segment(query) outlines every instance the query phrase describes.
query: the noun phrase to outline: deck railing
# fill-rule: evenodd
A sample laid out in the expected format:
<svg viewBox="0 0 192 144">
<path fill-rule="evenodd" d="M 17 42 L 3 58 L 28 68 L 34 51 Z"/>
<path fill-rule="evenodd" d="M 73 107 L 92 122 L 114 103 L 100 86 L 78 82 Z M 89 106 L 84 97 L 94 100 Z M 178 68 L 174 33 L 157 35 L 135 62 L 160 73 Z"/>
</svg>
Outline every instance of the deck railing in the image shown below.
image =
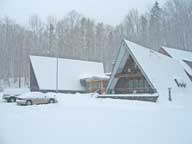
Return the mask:
<svg viewBox="0 0 192 144">
<path fill-rule="evenodd" d="M 109 89 L 107 92 L 107 93 L 112 94 L 123 94 L 138 93 L 148 93 L 152 94 L 157 92 L 157 90 L 156 89 L 148 88 L 116 88 L 114 89 Z"/>
</svg>

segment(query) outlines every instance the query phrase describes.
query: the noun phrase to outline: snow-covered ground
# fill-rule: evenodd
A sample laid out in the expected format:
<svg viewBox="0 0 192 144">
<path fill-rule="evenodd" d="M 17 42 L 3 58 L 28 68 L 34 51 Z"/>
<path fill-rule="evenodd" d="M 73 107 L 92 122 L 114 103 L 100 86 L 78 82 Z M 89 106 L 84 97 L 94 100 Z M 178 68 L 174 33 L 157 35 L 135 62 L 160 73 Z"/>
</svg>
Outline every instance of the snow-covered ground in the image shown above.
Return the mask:
<svg viewBox="0 0 192 144">
<path fill-rule="evenodd" d="M 139 102 L 123 100 L 103 99 L 97 99 L 87 94 L 82 95 L 78 94 L 74 95 L 68 94 L 58 94 L 58 103 L 48 105 L 18 106 L 14 103 L 6 103 L 0 100 L 0 144 L 129 144 L 192 144 L 192 106 L 187 106 L 169 103 L 160 104 L 162 103 Z"/>
</svg>

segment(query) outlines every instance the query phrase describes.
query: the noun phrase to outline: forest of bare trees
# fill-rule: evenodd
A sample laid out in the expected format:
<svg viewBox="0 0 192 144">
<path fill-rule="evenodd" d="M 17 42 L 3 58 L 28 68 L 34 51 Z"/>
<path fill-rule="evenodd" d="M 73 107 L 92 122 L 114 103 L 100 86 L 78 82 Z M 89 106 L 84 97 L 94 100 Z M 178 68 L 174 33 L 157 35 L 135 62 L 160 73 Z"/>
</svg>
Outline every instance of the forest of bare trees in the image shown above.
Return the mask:
<svg viewBox="0 0 192 144">
<path fill-rule="evenodd" d="M 19 24 L 14 20 L 8 17 L 0 17 L 0 79 L 7 79 L 11 77 L 22 77 L 29 78 L 29 55 L 54 56 L 60 57 L 96 61 L 103 62 L 105 67 L 105 72 L 110 72 L 112 67 L 112 63 L 117 50 L 120 46 L 121 42 L 124 38 L 156 50 L 162 45 L 190 51 L 192 51 L 192 0 L 170 0 L 162 6 L 157 2 L 154 3 L 152 8 L 148 12 L 141 14 L 135 9 L 129 11 L 122 22 L 116 26 L 112 26 L 101 23 L 97 23 L 91 19 L 83 16 L 74 10 L 70 12 L 61 19 L 57 19 L 53 16 L 49 16 L 46 21 L 43 21 L 36 15 L 29 17 L 28 24 L 24 26 Z"/>
</svg>

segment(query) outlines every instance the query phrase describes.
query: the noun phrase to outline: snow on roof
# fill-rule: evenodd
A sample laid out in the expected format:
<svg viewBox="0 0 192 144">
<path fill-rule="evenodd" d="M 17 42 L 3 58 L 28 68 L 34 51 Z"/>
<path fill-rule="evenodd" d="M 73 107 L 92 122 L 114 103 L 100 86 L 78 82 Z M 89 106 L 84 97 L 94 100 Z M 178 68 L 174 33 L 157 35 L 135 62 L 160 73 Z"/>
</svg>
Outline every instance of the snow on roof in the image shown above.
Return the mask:
<svg viewBox="0 0 192 144">
<path fill-rule="evenodd" d="M 80 77 L 84 75 L 95 76 L 105 76 L 104 71 L 103 64 L 98 62 L 94 62 L 88 61 L 78 60 L 66 59 L 58 58 L 58 90 L 83 91 L 84 89 L 85 88 L 81 86 L 80 81 Z M 56 74 L 57 58 L 48 57 L 36 56 L 30 56 L 31 61 L 38 84 L 40 89 L 43 90 L 55 90 L 56 88 Z"/>
<path fill-rule="evenodd" d="M 160 96 L 160 99 L 168 99 L 168 88 L 172 88 L 172 92 L 173 100 L 177 97 L 178 98 L 180 98 L 190 94 L 192 91 L 192 84 L 190 80 L 186 74 L 183 68 L 178 62 L 171 58 L 153 50 L 149 49 L 126 40 L 123 41 L 126 43 L 126 47 L 129 53 L 131 53 L 136 61 L 136 62 L 148 78 L 152 84 L 157 90 Z M 176 78 L 178 82 L 185 83 L 187 87 L 178 87 L 176 82 L 175 81 Z"/>
<path fill-rule="evenodd" d="M 99 79 L 108 80 L 109 78 L 110 77 L 104 74 L 100 74 L 94 75 L 85 74 L 83 75 L 82 75 L 78 78 L 83 79 Z"/>
<path fill-rule="evenodd" d="M 183 60 L 192 61 L 192 52 L 188 51 L 181 50 L 173 48 L 165 47 L 163 46 L 162 48 L 168 52 L 169 55 L 170 53 L 171 57 L 172 57 L 179 60 Z"/>
<path fill-rule="evenodd" d="M 181 63 L 181 64 L 188 73 L 192 76 L 192 68 L 187 64 L 182 60 L 184 60 L 192 62 L 192 52 L 181 50 L 176 49 L 172 48 L 164 47 L 165 46 L 161 47 L 173 58 Z"/>
<path fill-rule="evenodd" d="M 22 94 L 17 97 L 20 98 L 54 98 L 55 97 L 55 93 L 49 93 L 35 92 L 28 92 L 23 94 Z"/>
</svg>

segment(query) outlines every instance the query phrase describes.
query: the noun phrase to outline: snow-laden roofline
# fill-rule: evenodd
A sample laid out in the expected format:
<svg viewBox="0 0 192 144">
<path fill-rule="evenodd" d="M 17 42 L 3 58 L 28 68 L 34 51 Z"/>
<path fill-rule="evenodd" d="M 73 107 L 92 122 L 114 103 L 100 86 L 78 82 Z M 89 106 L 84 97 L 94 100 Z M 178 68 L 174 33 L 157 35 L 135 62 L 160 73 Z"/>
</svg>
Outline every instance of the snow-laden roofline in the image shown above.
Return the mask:
<svg viewBox="0 0 192 144">
<path fill-rule="evenodd" d="M 78 59 L 65 58 L 57 57 L 41 56 L 33 55 L 29 55 L 31 61 L 31 58 L 35 57 L 44 58 L 57 59 L 57 58 L 63 60 L 67 60 L 79 62 L 86 62 L 91 63 L 95 63 L 104 64 L 102 62 L 94 61 L 90 61 Z"/>
<path fill-rule="evenodd" d="M 39 56 L 30 56 L 31 64 L 34 71 L 35 76 L 40 90 L 55 90 L 57 81 L 56 80 L 57 74 L 56 76 L 57 62 L 58 59 L 58 90 L 67 91 L 83 91 L 86 89 L 81 85 L 80 81 L 81 77 L 86 75 L 86 77 L 92 77 L 96 76 L 101 77 L 106 77 L 104 70 L 103 64 L 99 62 L 88 61 L 80 60 L 68 59 L 51 57 Z"/>
<path fill-rule="evenodd" d="M 192 52 L 187 51 L 183 50 L 181 50 L 173 48 L 166 47 L 162 46 L 160 49 L 160 51 L 162 50 L 168 55 L 179 62 L 187 72 L 191 75 L 192 75 L 192 67 L 191 67 L 184 61 L 187 61 L 192 62 Z"/>
<path fill-rule="evenodd" d="M 188 50 L 178 49 L 173 47 L 161 46 L 159 47 L 161 48 L 170 49 L 178 51 L 187 52 L 188 52 L 192 53 L 192 52 Z"/>
<path fill-rule="evenodd" d="M 128 43 L 131 43 L 129 41 L 125 40 L 124 40 L 126 44 L 127 50 L 129 51 L 129 55 L 130 53 L 132 57 L 141 71 L 147 81 L 153 90 L 154 89 L 155 89 L 154 85 L 153 84 L 150 80 L 147 75 L 138 61 L 136 57 L 133 53 L 129 47 Z"/>
<path fill-rule="evenodd" d="M 178 60 L 185 60 L 192 61 L 192 52 L 190 51 L 184 50 L 173 48 L 162 46 L 161 45 L 160 50 L 162 48 L 163 49 L 172 57 Z"/>
</svg>

